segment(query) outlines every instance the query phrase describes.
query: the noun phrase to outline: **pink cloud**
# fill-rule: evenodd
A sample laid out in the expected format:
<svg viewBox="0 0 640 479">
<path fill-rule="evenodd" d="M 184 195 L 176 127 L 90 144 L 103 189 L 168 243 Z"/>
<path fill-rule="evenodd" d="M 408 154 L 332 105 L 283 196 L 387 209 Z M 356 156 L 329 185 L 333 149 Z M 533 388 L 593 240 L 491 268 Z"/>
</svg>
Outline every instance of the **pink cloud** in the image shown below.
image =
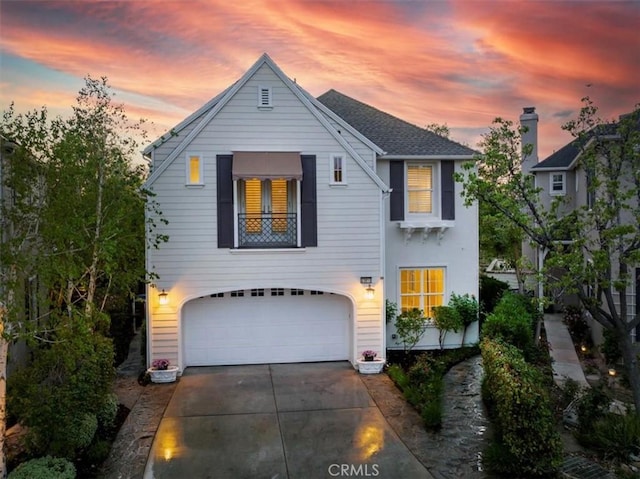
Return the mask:
<svg viewBox="0 0 640 479">
<path fill-rule="evenodd" d="M 636 86 L 640 71 L 638 26 L 640 8 L 632 3 L 509 2 L 509 8 L 497 7 L 494 2 L 422 2 L 244 1 L 191 1 L 186 9 L 184 2 L 36 2 L 37 9 L 3 4 L 1 51 L 77 77 L 107 75 L 115 89 L 134 94 L 127 98 L 128 110 L 144 114 L 160 125 L 172 126 L 240 77 L 262 52 L 268 52 L 287 74 L 316 96 L 332 87 L 416 124 L 447 123 L 461 140 L 475 146 L 479 130 L 488 126 L 496 115 L 516 119 L 523 106 L 536 105 L 541 116 L 541 150 L 544 156 L 567 141 L 556 112 L 579 109 L 579 98 L 590 93 L 608 115 L 620 113 L 639 100 Z M 14 85 L 7 90 L 16 98 L 25 98 L 25 92 Z M 31 101 L 46 99 L 31 94 Z"/>
</svg>

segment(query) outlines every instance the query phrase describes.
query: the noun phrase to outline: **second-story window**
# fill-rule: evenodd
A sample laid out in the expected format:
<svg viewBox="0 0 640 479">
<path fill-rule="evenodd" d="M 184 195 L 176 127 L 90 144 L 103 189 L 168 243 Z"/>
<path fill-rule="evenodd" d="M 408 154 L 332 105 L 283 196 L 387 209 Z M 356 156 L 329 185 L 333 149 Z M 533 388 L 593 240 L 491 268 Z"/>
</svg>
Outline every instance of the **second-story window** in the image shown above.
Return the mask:
<svg viewBox="0 0 640 479">
<path fill-rule="evenodd" d="M 432 165 L 424 164 L 408 164 L 407 167 L 406 183 L 407 199 L 407 213 L 415 215 L 430 215 L 434 213 L 434 205 L 433 201 L 434 197 L 434 169 Z"/>
<path fill-rule="evenodd" d="M 335 185 L 346 185 L 346 179 L 345 156 L 341 154 L 331 154 L 330 157 L 330 184 Z"/>
<path fill-rule="evenodd" d="M 201 155 L 199 154 L 188 153 L 186 156 L 186 185 L 204 185 L 203 170 L 203 163 Z"/>
<path fill-rule="evenodd" d="M 550 179 L 550 191 L 551 195 L 564 195 L 566 191 L 566 180 L 565 173 L 552 173 Z"/>
</svg>

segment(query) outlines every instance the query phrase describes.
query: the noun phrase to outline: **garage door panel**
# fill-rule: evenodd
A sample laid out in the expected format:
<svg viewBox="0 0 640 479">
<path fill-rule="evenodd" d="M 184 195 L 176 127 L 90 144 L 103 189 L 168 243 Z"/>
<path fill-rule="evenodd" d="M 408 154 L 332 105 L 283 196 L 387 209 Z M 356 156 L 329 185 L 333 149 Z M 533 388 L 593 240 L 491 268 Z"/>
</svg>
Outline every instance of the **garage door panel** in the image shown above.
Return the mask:
<svg viewBox="0 0 640 479">
<path fill-rule="evenodd" d="M 349 302 L 345 297 L 327 294 L 312 296 L 308 294 L 301 296 L 290 296 L 287 291 L 284 296 L 204 298 L 191 301 L 184 306 L 182 319 L 185 365 L 257 364 L 264 363 L 339 360 L 348 359 L 350 336 Z"/>
</svg>

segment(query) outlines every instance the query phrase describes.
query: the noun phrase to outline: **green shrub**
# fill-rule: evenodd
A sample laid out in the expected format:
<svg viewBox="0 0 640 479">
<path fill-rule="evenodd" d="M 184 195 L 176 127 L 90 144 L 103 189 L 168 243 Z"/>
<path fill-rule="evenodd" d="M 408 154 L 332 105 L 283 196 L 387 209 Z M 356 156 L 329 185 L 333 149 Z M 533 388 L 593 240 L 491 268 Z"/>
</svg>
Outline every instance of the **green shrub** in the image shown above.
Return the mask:
<svg viewBox="0 0 640 479">
<path fill-rule="evenodd" d="M 492 314 L 488 316 L 482 328 L 482 334 L 490 339 L 497 339 L 499 338 L 523 351 L 526 357 L 530 357 L 533 352 L 534 345 L 533 322 L 533 316 L 531 303 L 524 296 L 511 293 L 507 293 L 502 298 L 494 310 Z"/>
<path fill-rule="evenodd" d="M 391 301 L 387 299 L 386 301 L 385 299 L 385 319 L 386 323 L 390 323 L 394 322 L 397 317 L 398 313 L 398 310 L 397 303 Z"/>
<path fill-rule="evenodd" d="M 435 359 L 428 353 L 424 353 L 417 357 L 415 362 L 409 369 L 407 373 L 409 379 L 412 383 L 421 384 L 430 381 L 434 376 L 438 376 L 444 374 L 442 363 Z"/>
<path fill-rule="evenodd" d="M 578 437 L 585 435 L 589 435 L 593 424 L 607 413 L 611 399 L 604 389 L 602 385 L 588 389 L 580 399 L 577 404 L 578 424 Z"/>
<path fill-rule="evenodd" d="M 486 275 L 481 275 L 480 277 L 479 294 L 480 318 L 482 322 L 488 314 L 493 312 L 495 306 L 503 295 L 509 288 L 509 284 Z"/>
<path fill-rule="evenodd" d="M 462 322 L 463 327 L 465 328 L 472 324 L 474 321 L 478 320 L 479 306 L 477 301 L 474 296 L 468 294 L 460 295 L 453 293 L 449 301 L 448 305 L 456 310 Z"/>
<path fill-rule="evenodd" d="M 501 340 L 484 338 L 481 347 L 485 375 L 482 386 L 483 398 L 488 402 L 495 429 L 495 440 L 498 444 L 497 448 L 505 450 L 508 461 L 502 465 L 509 471 L 501 471 L 514 475 L 526 475 L 544 477 L 557 473 L 562 461 L 562 444 L 556 428 L 552 405 L 548 393 L 544 387 L 541 373 L 526 362 L 521 352 L 515 347 Z"/>
<path fill-rule="evenodd" d="M 627 460 L 630 454 L 637 454 L 640 449 L 640 416 L 632 413 L 625 415 L 610 413 L 606 413 L 591 424 L 590 431 L 579 436 L 580 443 L 586 447 L 594 450 L 607 459 Z"/>
<path fill-rule="evenodd" d="M 87 463 L 92 464 L 102 464 L 107 458 L 110 452 L 111 447 L 111 443 L 106 440 L 95 440 L 89 447 L 86 451 L 83 458 Z"/>
<path fill-rule="evenodd" d="M 589 325 L 584 317 L 583 310 L 580 306 L 569 305 L 565 307 L 563 314 L 563 319 L 572 336 L 576 342 L 584 344 L 592 344 Z"/>
<path fill-rule="evenodd" d="M 444 350 L 444 342 L 448 331 L 458 332 L 463 326 L 462 318 L 455 308 L 448 306 L 437 306 L 433 308 L 433 320 L 435 325 L 439 330 L 439 341 L 440 349 Z"/>
<path fill-rule="evenodd" d="M 411 351 L 421 338 L 426 330 L 426 324 L 423 311 L 418 308 L 414 308 L 404 312 L 396 317 L 395 322 L 396 332 L 403 344 L 405 352 Z"/>
<path fill-rule="evenodd" d="M 397 386 L 402 390 L 409 384 L 409 380 L 407 376 L 403 370 L 399 365 L 393 364 L 387 369 L 387 373 Z"/>
<path fill-rule="evenodd" d="M 74 458 L 79 449 L 86 447 L 91 441 L 97 426 L 96 416 L 103 407 L 110 390 L 114 375 L 113 362 L 113 350 L 111 341 L 87 326 L 82 317 L 74 319 L 70 324 L 57 329 L 56 342 L 34 351 L 34 362 L 29 366 L 10 378 L 9 407 L 22 423 L 29 427 L 27 444 L 32 454 L 46 453 L 61 457 Z"/>
<path fill-rule="evenodd" d="M 98 422 L 99 427 L 104 430 L 113 427 L 117 415 L 118 409 L 118 398 L 115 394 L 111 393 L 106 395 L 103 403 L 101 408 L 98 410 L 96 415 Z"/>
<path fill-rule="evenodd" d="M 614 332 L 610 330 L 606 329 L 603 332 L 604 340 L 600 347 L 601 351 L 605 357 L 607 364 L 612 365 L 616 364 L 622 357 L 622 353 L 617 339 Z"/>
<path fill-rule="evenodd" d="M 30 460 L 21 464 L 9 474 L 8 479 L 75 479 L 76 475 L 76 470 L 74 465 L 69 460 L 47 456 Z"/>
</svg>

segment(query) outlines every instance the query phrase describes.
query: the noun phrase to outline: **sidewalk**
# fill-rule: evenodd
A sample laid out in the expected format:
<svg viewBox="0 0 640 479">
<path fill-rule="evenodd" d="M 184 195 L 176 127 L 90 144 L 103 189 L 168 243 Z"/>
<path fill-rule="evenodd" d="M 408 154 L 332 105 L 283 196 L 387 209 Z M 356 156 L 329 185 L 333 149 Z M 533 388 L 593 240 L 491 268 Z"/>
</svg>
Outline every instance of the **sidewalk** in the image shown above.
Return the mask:
<svg viewBox="0 0 640 479">
<path fill-rule="evenodd" d="M 577 382 L 581 388 L 586 388 L 590 387 L 587 381 L 570 335 L 566 325 L 563 323 L 561 314 L 544 314 L 544 323 L 547 339 L 549 343 L 554 379 L 558 386 L 563 387 L 567 379 L 570 379 Z"/>
</svg>

